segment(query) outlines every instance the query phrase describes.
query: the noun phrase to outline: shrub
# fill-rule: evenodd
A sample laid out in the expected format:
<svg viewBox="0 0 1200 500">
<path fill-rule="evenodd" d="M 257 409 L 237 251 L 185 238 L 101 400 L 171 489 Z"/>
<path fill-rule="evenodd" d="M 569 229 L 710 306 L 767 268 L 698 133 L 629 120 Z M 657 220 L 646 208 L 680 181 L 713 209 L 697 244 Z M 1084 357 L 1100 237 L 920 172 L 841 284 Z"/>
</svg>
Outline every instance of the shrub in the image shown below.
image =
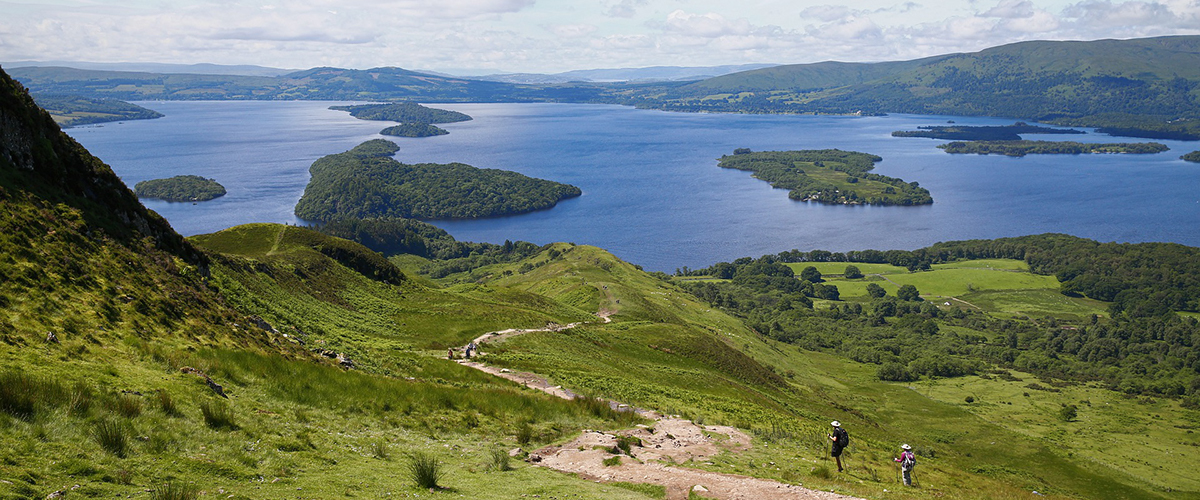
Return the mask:
<svg viewBox="0 0 1200 500">
<path fill-rule="evenodd" d="M 501 472 L 513 470 L 509 455 L 503 450 L 499 449 L 495 449 L 490 452 L 489 461 L 485 467 L 489 470 Z"/>
<path fill-rule="evenodd" d="M 902 364 L 897 362 L 890 362 L 881 365 L 877 372 L 877 376 L 880 380 L 902 382 L 916 381 L 916 377 Z"/>
<path fill-rule="evenodd" d="M 409 455 L 409 459 L 408 468 L 409 476 L 418 487 L 430 489 L 440 488 L 438 482 L 442 479 L 444 472 L 440 463 L 436 458 L 428 454 L 421 452 L 415 452 Z"/>
<path fill-rule="evenodd" d="M 621 463 L 621 456 L 614 456 L 604 459 L 602 463 L 605 466 L 619 466 Z"/>
<path fill-rule="evenodd" d="M 126 427 L 116 422 L 106 420 L 98 423 L 94 432 L 94 436 L 99 445 L 107 451 L 119 457 L 124 458 L 128 450 L 128 431 Z"/>
<path fill-rule="evenodd" d="M 205 401 L 200 404 L 200 409 L 206 424 L 213 429 L 217 429 L 226 428 L 232 430 L 237 429 L 232 409 L 225 402 L 209 400 Z"/>
<path fill-rule="evenodd" d="M 156 487 L 150 491 L 150 500 L 195 500 L 198 494 L 197 490 L 194 486 L 183 484 L 170 482 Z"/>
<path fill-rule="evenodd" d="M 1074 405 L 1068 405 L 1064 404 L 1061 408 L 1058 414 L 1059 418 L 1065 422 L 1070 422 L 1074 420 L 1077 416 L 1077 407 Z"/>
<path fill-rule="evenodd" d="M 972 396 L 968 396 L 965 398 L 965 402 L 969 404 L 969 403 L 973 403 L 975 400 L 976 399 Z"/>
</svg>

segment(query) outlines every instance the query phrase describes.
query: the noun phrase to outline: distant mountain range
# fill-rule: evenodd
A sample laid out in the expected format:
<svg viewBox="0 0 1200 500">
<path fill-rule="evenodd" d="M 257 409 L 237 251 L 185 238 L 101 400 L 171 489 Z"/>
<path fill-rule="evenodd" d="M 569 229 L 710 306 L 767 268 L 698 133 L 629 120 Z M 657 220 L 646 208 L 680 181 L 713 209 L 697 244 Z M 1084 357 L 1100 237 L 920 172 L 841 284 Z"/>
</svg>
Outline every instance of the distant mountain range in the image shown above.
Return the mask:
<svg viewBox="0 0 1200 500">
<path fill-rule="evenodd" d="M 0 63 L 4 68 L 9 69 L 28 67 L 64 67 L 89 70 L 146 72 L 172 74 L 198 74 L 221 75 L 262 76 L 274 77 L 297 71 L 296 69 L 285 69 L 252 65 L 226 65 L 205 63 L 195 64 L 149 63 L 128 62 L 108 63 L 102 63 L 71 61 L 19 61 Z"/>
<path fill-rule="evenodd" d="M 684 81 L 701 80 L 718 76 L 776 66 L 775 64 L 743 64 L 739 65 L 708 66 L 702 67 L 660 66 L 637 68 L 625 68 L 576 70 L 553 74 L 513 73 L 480 76 L 471 78 L 483 80 L 522 84 L 540 84 L 582 82 L 643 82 L 666 81 Z"/>
<path fill-rule="evenodd" d="M 317 68 L 274 76 L 214 75 L 121 72 L 44 67 L 13 67 L 11 74 L 37 94 L 65 94 L 128 99 L 270 99 L 423 100 L 429 102 L 548 102 L 613 103 L 677 111 L 868 114 L 902 113 L 997 116 L 1069 125 L 1098 127 L 1113 134 L 1172 139 L 1200 139 L 1200 36 L 1175 36 L 1126 40 L 1020 42 L 971 53 L 942 55 L 907 61 L 871 63 L 828 62 L 767 67 L 699 79 L 702 74 L 740 69 L 732 66 L 583 70 L 551 75 L 515 74 L 470 78 L 431 74 L 391 67 L 364 70 Z"/>
</svg>

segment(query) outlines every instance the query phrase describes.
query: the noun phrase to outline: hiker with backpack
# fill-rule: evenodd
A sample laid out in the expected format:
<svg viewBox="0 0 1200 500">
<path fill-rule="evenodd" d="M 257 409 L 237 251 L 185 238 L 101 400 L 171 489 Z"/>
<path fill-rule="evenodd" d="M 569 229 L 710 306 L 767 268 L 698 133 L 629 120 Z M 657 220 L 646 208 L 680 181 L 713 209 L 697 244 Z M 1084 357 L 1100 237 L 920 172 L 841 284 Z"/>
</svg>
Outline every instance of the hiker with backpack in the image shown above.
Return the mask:
<svg viewBox="0 0 1200 500">
<path fill-rule="evenodd" d="M 834 429 L 828 438 L 832 441 L 831 448 L 831 456 L 835 458 L 839 472 L 843 472 L 843 465 L 840 457 L 843 451 L 849 443 L 848 433 L 840 427 L 840 422 L 836 421 L 830 422 Z"/>
<path fill-rule="evenodd" d="M 907 486 L 912 486 L 911 473 L 916 463 L 915 456 L 911 450 L 911 446 L 907 444 L 901 445 L 902 451 L 899 457 L 893 460 L 900 463 L 904 484 Z"/>
</svg>

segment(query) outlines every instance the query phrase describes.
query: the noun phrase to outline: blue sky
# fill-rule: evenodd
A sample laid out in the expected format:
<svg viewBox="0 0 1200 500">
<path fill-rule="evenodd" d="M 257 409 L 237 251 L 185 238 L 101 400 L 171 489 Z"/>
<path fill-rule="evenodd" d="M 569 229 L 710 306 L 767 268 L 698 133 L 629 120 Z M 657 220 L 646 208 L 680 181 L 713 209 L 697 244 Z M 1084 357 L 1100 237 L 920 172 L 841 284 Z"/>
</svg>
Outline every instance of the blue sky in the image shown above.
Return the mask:
<svg viewBox="0 0 1200 500">
<path fill-rule="evenodd" d="M 294 0 L 261 2 L 224 0 L 62 0 L 18 2 L 0 1 L 0 61 L 37 60 L 251 64 L 289 68 L 327 66 L 362 68 L 389 66 L 465 73 L 516 72 L 556 72 L 576 69 L 670 65 L 701 66 L 749 63 L 801 63 L 827 60 L 868 61 L 907 59 L 951 52 L 972 51 L 1009 42 L 1036 39 L 1078 40 L 1200 33 L 1200 0 L 1103 0 L 853 1 L 835 5 L 826 0 L 697 1 L 679 0 L 388 0 Z"/>
</svg>

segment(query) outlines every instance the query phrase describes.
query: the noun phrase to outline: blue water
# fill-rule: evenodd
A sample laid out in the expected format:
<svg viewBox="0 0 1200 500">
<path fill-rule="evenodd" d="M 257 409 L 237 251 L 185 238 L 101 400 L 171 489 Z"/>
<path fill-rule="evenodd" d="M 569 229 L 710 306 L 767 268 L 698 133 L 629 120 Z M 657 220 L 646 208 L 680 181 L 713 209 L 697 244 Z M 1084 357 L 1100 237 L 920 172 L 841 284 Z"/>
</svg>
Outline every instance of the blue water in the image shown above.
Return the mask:
<svg viewBox="0 0 1200 500">
<path fill-rule="evenodd" d="M 579 186 L 584 194 L 548 210 L 504 218 L 433 222 L 461 240 L 499 242 L 509 239 L 542 243 L 565 241 L 599 246 L 650 270 L 672 271 L 679 266 L 702 267 L 718 261 L 790 250 L 914 249 L 940 241 L 1059 232 L 1110 242 L 1172 241 L 1200 247 L 1200 166 L 1177 159 L 1182 154 L 1200 148 L 1200 144 L 1161 140 L 1173 149 L 1164 154 L 1001 157 L 950 155 L 935 148 L 939 140 L 890 137 L 891 131 L 954 122 L 973 125 L 1011 124 L 1006 119 L 903 115 L 872 117 L 694 114 L 661 112 L 606 105 L 537 104 L 444 104 L 437 107 L 466 112 L 476 120 L 444 126 L 451 134 L 427 138 L 390 138 L 401 146 L 396 158 L 404 162 L 462 162 L 483 168 L 499 168 Z M 299 222 L 291 212 L 308 180 L 308 165 L 323 155 L 340 152 L 371 138 L 390 123 L 363 121 L 327 109 L 329 102 L 145 102 L 140 104 L 166 114 L 162 119 L 68 129 L 69 133 L 106 162 L 128 183 L 186 173 L 215 178 L 229 189 L 227 196 L 200 204 L 145 201 L 184 235 L 205 233 L 248 222 Z M 917 182 L 931 191 L 935 204 L 921 207 L 832 206 L 794 201 L 745 172 L 717 168 L 715 159 L 741 146 L 759 150 L 840 148 L 882 155 L 874 172 Z M 1138 141 L 1097 134 L 1025 138 L 1090 142 Z"/>
</svg>

